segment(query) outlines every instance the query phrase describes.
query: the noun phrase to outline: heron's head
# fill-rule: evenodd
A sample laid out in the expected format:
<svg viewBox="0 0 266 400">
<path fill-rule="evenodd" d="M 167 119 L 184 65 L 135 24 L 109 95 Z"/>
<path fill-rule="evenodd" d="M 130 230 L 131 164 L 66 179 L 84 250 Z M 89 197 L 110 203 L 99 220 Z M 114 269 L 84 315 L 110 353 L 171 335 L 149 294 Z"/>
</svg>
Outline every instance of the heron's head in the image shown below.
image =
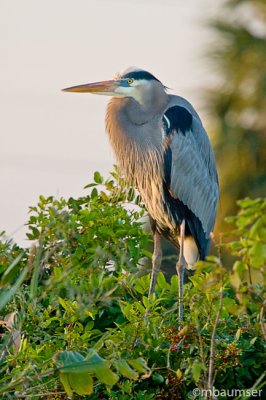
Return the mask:
<svg viewBox="0 0 266 400">
<path fill-rule="evenodd" d="M 72 92 L 86 92 L 94 94 L 104 95 L 118 97 L 130 97 L 135 99 L 139 103 L 144 106 L 149 104 L 152 102 L 157 102 L 163 100 L 166 95 L 165 87 L 157 78 L 147 71 L 138 68 L 132 67 L 116 75 L 113 80 L 104 81 L 81 85 L 63 89 L 63 91 Z"/>
</svg>

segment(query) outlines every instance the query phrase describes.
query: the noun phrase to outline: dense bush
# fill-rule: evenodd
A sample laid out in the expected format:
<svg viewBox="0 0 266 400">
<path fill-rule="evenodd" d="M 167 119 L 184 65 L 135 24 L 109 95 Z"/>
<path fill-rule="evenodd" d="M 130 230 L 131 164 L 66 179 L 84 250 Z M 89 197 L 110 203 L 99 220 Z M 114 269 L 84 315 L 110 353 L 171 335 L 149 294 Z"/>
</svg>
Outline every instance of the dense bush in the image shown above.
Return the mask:
<svg viewBox="0 0 266 400">
<path fill-rule="evenodd" d="M 168 282 L 160 272 L 155 294 L 148 299 L 149 278 L 142 261 L 151 256 L 146 246 L 151 239 L 140 221 L 144 213 L 133 190 L 125 188 L 117 179 L 116 172 L 105 183 L 99 173 L 94 174 L 94 183 L 87 186 L 91 194 L 77 199 L 59 199 L 41 197 L 37 206 L 30 209 L 28 239 L 34 243 L 30 248 L 22 249 L 12 242 L 0 241 L 0 270 L 1 278 L 0 311 L 1 315 L 0 392 L 3 399 L 65 399 L 69 398 L 104 399 L 186 399 L 203 398 L 192 389 L 248 389 L 261 390 L 265 381 L 264 369 L 265 355 L 264 341 L 266 334 L 264 322 L 264 280 L 266 253 L 266 199 L 239 201 L 239 214 L 229 220 L 233 227 L 236 240 L 228 244 L 219 243 L 219 253 L 223 254 L 225 247 L 236 258 L 233 266 L 222 264 L 222 257 L 209 257 L 207 261 L 199 263 L 197 271 L 185 286 L 185 319 L 181 328 L 177 321 L 177 302 L 178 284 L 176 275 Z"/>
</svg>

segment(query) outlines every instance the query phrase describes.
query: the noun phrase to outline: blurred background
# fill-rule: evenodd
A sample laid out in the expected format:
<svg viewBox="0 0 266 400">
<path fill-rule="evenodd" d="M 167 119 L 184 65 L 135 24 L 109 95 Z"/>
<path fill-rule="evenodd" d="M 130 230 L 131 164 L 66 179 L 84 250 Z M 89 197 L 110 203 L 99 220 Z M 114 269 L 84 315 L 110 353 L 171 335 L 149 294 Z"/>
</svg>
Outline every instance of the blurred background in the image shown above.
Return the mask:
<svg viewBox="0 0 266 400">
<path fill-rule="evenodd" d="M 59 91 L 64 87 L 111 78 L 117 71 L 132 65 L 141 67 L 151 72 L 175 93 L 187 98 L 198 111 L 212 141 L 218 165 L 221 193 L 216 232 L 226 232 L 230 228 L 223 221 L 225 216 L 235 212 L 237 199 L 248 196 L 252 197 L 265 196 L 266 188 L 266 0 L 152 0 L 23 0 L 0 0 L 0 107 L 1 111 L 0 126 L 1 143 L 0 150 L 0 231 L 5 230 L 7 238 L 13 237 L 20 245 L 26 245 L 26 227 L 28 207 L 37 203 L 39 195 L 74 196 L 84 195 L 83 187 L 90 181 L 94 171 L 98 170 L 106 177 L 115 162 L 105 133 L 104 116 L 108 98 L 80 94 L 72 95 Z"/>
</svg>

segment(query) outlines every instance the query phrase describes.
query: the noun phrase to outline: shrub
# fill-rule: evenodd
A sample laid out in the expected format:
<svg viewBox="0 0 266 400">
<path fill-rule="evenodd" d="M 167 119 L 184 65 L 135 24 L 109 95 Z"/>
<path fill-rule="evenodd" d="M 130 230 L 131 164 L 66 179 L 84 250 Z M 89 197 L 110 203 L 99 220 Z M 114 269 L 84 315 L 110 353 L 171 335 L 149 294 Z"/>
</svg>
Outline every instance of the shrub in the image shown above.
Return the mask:
<svg viewBox="0 0 266 400">
<path fill-rule="evenodd" d="M 23 249 L 9 241 L 0 243 L 0 263 L 1 283 L 0 306 L 1 317 L 0 392 L 4 399 L 42 398 L 49 399 L 85 398 L 92 399 L 197 399 L 193 388 L 228 390 L 234 388 L 260 390 L 264 384 L 265 340 L 263 275 L 266 257 L 266 201 L 246 199 L 239 202 L 239 214 L 228 221 L 234 224 L 236 241 L 224 245 L 236 259 L 231 270 L 224 266 L 219 258 L 211 256 L 204 262 L 199 263 L 196 273 L 185 286 L 185 318 L 182 327 L 177 323 L 177 303 L 178 283 L 176 275 L 168 283 L 163 274 L 159 274 L 155 293 L 148 299 L 149 278 L 143 266 L 143 258 L 152 256 L 146 249 L 151 237 L 144 229 L 141 219 L 145 213 L 136 194 L 118 180 L 116 172 L 105 182 L 98 172 L 94 174 L 94 182 L 86 187 L 92 191 L 84 197 L 67 200 L 41 196 L 38 205 L 30 208 L 28 239 L 34 243 L 31 248 Z"/>
</svg>

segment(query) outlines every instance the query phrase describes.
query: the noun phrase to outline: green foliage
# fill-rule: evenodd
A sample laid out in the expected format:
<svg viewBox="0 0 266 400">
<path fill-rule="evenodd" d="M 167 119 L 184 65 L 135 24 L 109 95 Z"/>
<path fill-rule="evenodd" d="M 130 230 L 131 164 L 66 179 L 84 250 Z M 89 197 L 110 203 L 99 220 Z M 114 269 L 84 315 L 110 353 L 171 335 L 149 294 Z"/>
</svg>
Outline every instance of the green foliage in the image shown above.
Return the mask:
<svg viewBox="0 0 266 400">
<path fill-rule="evenodd" d="M 93 382 L 92 375 L 95 375 L 99 380 L 107 385 L 113 385 L 118 381 L 119 377 L 109 367 L 108 362 L 97 354 L 94 349 L 90 349 L 85 359 L 80 353 L 65 351 L 60 352 L 55 355 L 56 364 L 59 364 L 59 376 L 66 392 L 70 396 L 74 395 L 72 389 L 77 393 L 81 395 L 90 394 L 93 392 Z M 125 359 L 117 362 L 126 363 Z M 135 373 L 137 377 L 139 375 Z"/>
<path fill-rule="evenodd" d="M 91 194 L 77 199 L 58 199 L 41 197 L 37 206 L 31 208 L 28 237 L 34 243 L 30 249 L 21 249 L 10 242 L 0 242 L 1 304 L 0 393 L 4 399 L 36 398 L 55 399 L 151 399 L 194 399 L 193 388 L 207 388 L 211 364 L 213 364 L 212 381 L 215 387 L 222 389 L 261 387 L 263 380 L 265 353 L 263 338 L 265 334 L 263 299 L 263 277 L 265 261 L 266 201 L 245 199 L 239 202 L 240 212 L 229 220 L 234 224 L 237 240 L 227 245 L 230 252 L 237 257 L 232 272 L 228 273 L 218 258 L 209 257 L 207 261 L 199 263 L 195 274 L 186 285 L 184 294 L 185 320 L 181 328 L 177 322 L 177 303 L 178 283 L 176 275 L 168 283 L 163 274 L 159 274 L 155 293 L 148 300 L 149 276 L 144 274 L 141 264 L 143 257 L 151 255 L 146 249 L 150 236 L 143 229 L 140 219 L 144 211 L 134 204 L 139 202 L 133 190 L 122 185 L 115 174 L 105 182 L 99 173 L 95 173 L 94 182 L 86 186 Z M 214 358 L 210 355 L 214 349 Z"/>
</svg>

